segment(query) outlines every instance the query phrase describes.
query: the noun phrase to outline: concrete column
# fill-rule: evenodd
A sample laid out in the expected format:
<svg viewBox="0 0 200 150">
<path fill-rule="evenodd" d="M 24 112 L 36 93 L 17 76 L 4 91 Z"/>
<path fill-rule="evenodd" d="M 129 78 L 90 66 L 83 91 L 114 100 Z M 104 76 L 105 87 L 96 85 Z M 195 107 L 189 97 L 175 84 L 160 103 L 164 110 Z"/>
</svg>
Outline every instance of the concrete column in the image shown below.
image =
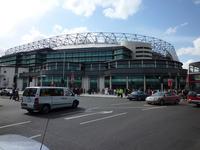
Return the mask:
<svg viewBox="0 0 200 150">
<path fill-rule="evenodd" d="M 87 77 L 83 77 L 82 80 L 82 87 L 85 91 L 86 93 L 88 91 L 90 87 L 88 75 Z"/>
<path fill-rule="evenodd" d="M 146 91 L 146 76 L 144 74 L 144 91 Z"/>
<path fill-rule="evenodd" d="M 105 83 L 104 85 L 105 81 L 105 80 L 104 76 L 100 76 L 98 80 L 98 87 L 101 93 L 102 91 L 105 87 Z"/>
<path fill-rule="evenodd" d="M 112 89 L 112 76 L 110 76 L 109 84 L 109 88 Z"/>
<path fill-rule="evenodd" d="M 128 75 L 126 78 L 126 89 L 130 88 L 129 87 L 128 80 Z"/>
<path fill-rule="evenodd" d="M 175 80 L 175 89 L 178 89 L 178 80 L 176 75 Z"/>
<path fill-rule="evenodd" d="M 20 91 L 23 90 L 23 86 L 22 88 L 23 84 L 23 79 L 19 79 L 18 77 L 17 82 L 17 87 Z"/>
<path fill-rule="evenodd" d="M 67 88 L 69 88 L 69 77 L 67 75 Z"/>
</svg>

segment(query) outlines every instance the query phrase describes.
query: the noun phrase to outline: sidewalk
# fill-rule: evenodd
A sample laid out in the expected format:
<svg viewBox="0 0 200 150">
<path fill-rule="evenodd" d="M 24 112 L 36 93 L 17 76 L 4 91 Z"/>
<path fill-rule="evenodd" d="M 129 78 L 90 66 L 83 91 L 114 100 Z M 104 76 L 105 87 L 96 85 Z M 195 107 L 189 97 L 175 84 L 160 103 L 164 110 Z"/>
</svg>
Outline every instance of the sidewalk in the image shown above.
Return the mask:
<svg viewBox="0 0 200 150">
<path fill-rule="evenodd" d="M 81 94 L 80 96 L 93 97 L 102 97 L 113 98 L 117 98 L 117 96 L 116 95 L 112 95 L 98 94 Z M 125 97 L 124 96 L 124 98 L 125 98 Z"/>
</svg>

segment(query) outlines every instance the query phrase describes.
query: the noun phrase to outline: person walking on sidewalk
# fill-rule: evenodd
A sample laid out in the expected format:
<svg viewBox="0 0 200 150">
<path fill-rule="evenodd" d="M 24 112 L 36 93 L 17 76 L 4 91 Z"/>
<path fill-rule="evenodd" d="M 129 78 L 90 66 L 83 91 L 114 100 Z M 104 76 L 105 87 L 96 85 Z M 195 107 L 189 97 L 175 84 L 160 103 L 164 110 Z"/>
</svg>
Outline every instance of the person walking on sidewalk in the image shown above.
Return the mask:
<svg viewBox="0 0 200 150">
<path fill-rule="evenodd" d="M 119 90 L 119 94 L 121 97 L 122 99 L 123 97 L 123 89 L 121 87 Z"/>
<path fill-rule="evenodd" d="M 10 100 L 14 99 L 15 91 L 15 87 L 14 89 L 13 87 L 12 92 L 10 95 Z"/>
<path fill-rule="evenodd" d="M 19 101 L 19 93 L 17 89 L 14 94 L 13 98 L 15 101 Z"/>
</svg>

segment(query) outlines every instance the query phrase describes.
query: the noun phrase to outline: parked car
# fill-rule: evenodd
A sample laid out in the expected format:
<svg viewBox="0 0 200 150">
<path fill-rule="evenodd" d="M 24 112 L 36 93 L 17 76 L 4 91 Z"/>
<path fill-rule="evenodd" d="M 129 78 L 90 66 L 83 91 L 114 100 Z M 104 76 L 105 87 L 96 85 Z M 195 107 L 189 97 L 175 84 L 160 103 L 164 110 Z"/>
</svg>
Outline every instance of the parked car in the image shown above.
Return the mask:
<svg viewBox="0 0 200 150">
<path fill-rule="evenodd" d="M 12 89 L 3 89 L 0 91 L 0 95 L 3 96 L 10 96 L 12 93 Z"/>
<path fill-rule="evenodd" d="M 188 103 L 192 103 L 198 105 L 196 106 L 200 106 L 200 94 L 196 94 L 198 93 L 194 91 L 189 91 L 188 96 L 187 94 L 187 99 Z"/>
<path fill-rule="evenodd" d="M 34 140 L 30 138 L 19 135 L 13 134 L 8 134 L 4 135 L 0 135 L 0 150 L 40 150 L 38 149 L 45 150 L 49 150 L 49 148 L 48 148 L 43 144 L 41 149 L 41 143 Z"/>
<path fill-rule="evenodd" d="M 180 101 L 180 97 L 173 92 L 158 92 L 154 94 L 153 95 L 146 98 L 146 102 L 149 104 L 158 104 L 162 105 L 167 104 L 178 104 Z"/>
<path fill-rule="evenodd" d="M 70 90 L 64 87 L 28 87 L 24 90 L 21 104 L 21 108 L 26 110 L 31 113 L 34 111 L 38 111 L 43 113 L 47 113 L 52 109 L 64 107 L 71 107 L 75 108 L 79 105 L 79 101 L 77 96 Z"/>
<path fill-rule="evenodd" d="M 135 91 L 130 94 L 128 94 L 127 99 L 132 100 L 137 100 L 142 101 L 140 100 L 145 100 L 145 99 L 147 96 L 147 94 L 142 91 Z"/>
</svg>

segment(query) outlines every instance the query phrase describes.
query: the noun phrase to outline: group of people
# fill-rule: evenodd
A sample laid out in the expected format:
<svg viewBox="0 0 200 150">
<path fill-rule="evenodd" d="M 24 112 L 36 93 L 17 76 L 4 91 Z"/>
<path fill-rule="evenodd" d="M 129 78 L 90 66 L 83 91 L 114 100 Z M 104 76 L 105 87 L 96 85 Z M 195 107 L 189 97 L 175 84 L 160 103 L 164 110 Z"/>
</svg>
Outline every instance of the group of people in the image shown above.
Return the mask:
<svg viewBox="0 0 200 150">
<path fill-rule="evenodd" d="M 10 95 L 10 99 L 12 100 L 19 101 L 19 94 L 18 89 L 13 88 L 12 91 L 12 93 Z"/>
</svg>

